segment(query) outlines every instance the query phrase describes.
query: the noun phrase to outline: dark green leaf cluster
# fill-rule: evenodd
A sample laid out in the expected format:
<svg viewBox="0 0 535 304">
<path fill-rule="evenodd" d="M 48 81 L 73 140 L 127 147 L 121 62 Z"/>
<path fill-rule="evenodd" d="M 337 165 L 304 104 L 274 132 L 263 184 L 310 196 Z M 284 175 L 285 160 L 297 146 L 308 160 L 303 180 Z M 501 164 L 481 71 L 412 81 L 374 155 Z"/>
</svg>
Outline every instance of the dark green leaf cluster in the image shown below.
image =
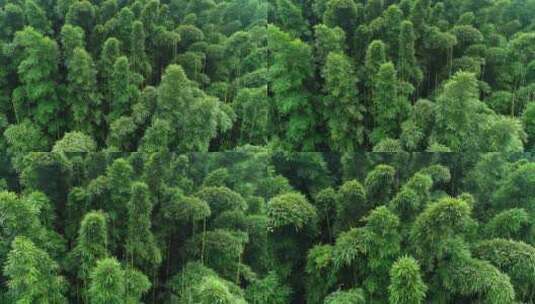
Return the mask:
<svg viewBox="0 0 535 304">
<path fill-rule="evenodd" d="M 235 153 L 196 153 L 180 154 L 168 152 L 140 153 L 66 152 L 6 154 L 0 163 L 0 284 L 1 303 L 149 304 L 164 303 L 189 304 L 291 304 L 295 303 L 332 304 L 388 303 L 392 304 L 467 303 L 515 304 L 535 302 L 535 221 L 534 196 L 535 156 L 528 153 L 513 154 L 445 153 L 289 153 L 248 146 Z"/>
<path fill-rule="evenodd" d="M 272 127 L 271 108 L 267 100 L 267 2 L 257 0 L 204 1 L 196 4 L 186 0 L 172 1 L 114 1 L 59 1 L 10 0 L 0 4 L 0 148 L 15 151 L 43 151 L 90 152 L 95 150 L 118 151 L 157 151 L 170 150 L 193 151 L 224 150 L 247 143 L 266 144 Z"/>
<path fill-rule="evenodd" d="M 533 17 L 534 1 L 499 2 L 471 0 L 444 0 L 438 1 L 418 0 L 370 1 L 348 0 L 314 0 L 307 2 L 269 0 L 268 38 L 271 54 L 268 63 L 273 70 L 267 95 L 278 107 L 277 123 L 285 127 L 276 133 L 277 142 L 282 148 L 303 151 L 328 151 L 347 152 L 365 150 L 382 152 L 417 151 L 444 152 L 450 151 L 515 152 L 533 149 L 533 111 L 535 80 L 535 54 L 533 47 L 535 40 Z"/>
</svg>

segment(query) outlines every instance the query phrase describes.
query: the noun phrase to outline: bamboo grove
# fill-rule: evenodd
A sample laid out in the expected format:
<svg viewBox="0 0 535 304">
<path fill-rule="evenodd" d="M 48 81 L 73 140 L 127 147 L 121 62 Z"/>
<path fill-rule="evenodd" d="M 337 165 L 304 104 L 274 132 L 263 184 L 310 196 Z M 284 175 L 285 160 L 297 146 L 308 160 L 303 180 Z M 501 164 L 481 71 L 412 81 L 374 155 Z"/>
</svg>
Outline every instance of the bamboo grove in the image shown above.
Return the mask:
<svg viewBox="0 0 535 304">
<path fill-rule="evenodd" d="M 61 151 L 82 152 L 105 151 L 172 151 L 189 152 L 228 151 L 249 144 L 290 151 L 328 151 L 337 152 L 368 151 L 450 151 L 513 152 L 530 151 L 535 145 L 535 106 L 534 99 L 535 63 L 534 0 L 308 0 L 304 1 L 280 0 L 2 0 L 0 7 L 0 149 L 15 151 Z"/>
<path fill-rule="evenodd" d="M 0 304 L 485 304 L 535 304 L 535 154 L 535 47 L 535 0 L 0 0 Z"/>
<path fill-rule="evenodd" d="M 89 1 L 67 0 L 50 1 L 30 0 L 0 1 L 0 120 L 1 146 L 16 151 L 52 151 L 60 139 L 78 151 L 106 150 L 115 151 L 160 151 L 166 149 L 185 151 L 207 151 L 211 145 L 219 151 L 248 140 L 254 133 L 256 118 L 248 117 L 238 124 L 238 117 L 250 116 L 256 103 L 265 102 L 267 82 L 267 41 L 266 37 L 267 3 L 257 0 L 209 1 L 191 1 L 183 0 L 168 2 L 153 0 L 126 1 L 118 0 Z"/>
<path fill-rule="evenodd" d="M 147 303 L 202 304 L 274 304 L 297 303 L 351 304 L 370 303 L 410 304 L 425 303 L 533 303 L 535 299 L 535 159 L 533 154 L 469 153 L 350 153 L 346 154 L 274 152 L 250 146 L 235 152 L 219 153 L 20 153 L 2 157 L 0 183 L 0 303 L 73 303 L 102 304 Z"/>
<path fill-rule="evenodd" d="M 272 0 L 268 17 L 268 45 L 271 51 L 269 93 L 274 105 L 284 118 L 279 137 L 285 149 L 313 151 L 336 151 L 343 152 L 369 150 L 386 152 L 403 151 L 491 151 L 514 152 L 533 149 L 534 95 L 534 50 L 535 40 L 534 23 L 535 1 L 526 0 L 489 1 L 483 0 L 366 0 L 308 0 L 302 1 Z"/>
</svg>

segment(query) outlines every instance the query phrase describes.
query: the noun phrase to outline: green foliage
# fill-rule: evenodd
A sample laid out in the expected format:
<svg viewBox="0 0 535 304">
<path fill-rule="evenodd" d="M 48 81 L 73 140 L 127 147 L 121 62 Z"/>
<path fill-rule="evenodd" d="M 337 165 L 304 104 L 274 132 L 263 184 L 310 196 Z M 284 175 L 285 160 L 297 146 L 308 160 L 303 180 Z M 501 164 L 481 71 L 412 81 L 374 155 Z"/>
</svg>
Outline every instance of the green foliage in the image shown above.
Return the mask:
<svg viewBox="0 0 535 304">
<path fill-rule="evenodd" d="M 26 188 L 41 191 L 46 194 L 48 198 L 55 202 L 55 204 L 60 204 L 66 200 L 66 190 L 69 188 L 72 171 L 72 162 L 71 164 L 63 153 L 46 153 L 32 152 L 25 154 L 18 169 L 20 173 L 21 182 Z"/>
<path fill-rule="evenodd" d="M 389 207 L 393 210 L 399 215 L 402 220 L 406 221 L 411 220 L 414 216 L 414 214 L 421 210 L 422 206 L 425 202 L 422 201 L 417 192 L 409 187 L 403 187 L 389 203 Z"/>
<path fill-rule="evenodd" d="M 248 241 L 247 234 L 243 232 L 223 229 L 217 229 L 196 235 L 191 239 L 187 248 L 191 258 L 197 258 L 206 263 L 206 265 L 215 270 L 226 279 L 231 280 L 238 280 L 242 266 L 240 262 L 245 245 Z"/>
<path fill-rule="evenodd" d="M 485 226 L 486 233 L 491 238 L 498 238 L 522 240 L 529 241 L 530 228 L 531 224 L 529 214 L 524 209 L 518 208 L 512 208 L 501 212 L 494 216 Z"/>
<path fill-rule="evenodd" d="M 517 294 L 518 300 L 523 301 L 530 301 L 533 297 L 534 284 L 535 280 L 534 276 L 535 272 L 535 248 L 522 242 L 502 239 L 495 239 L 491 240 L 485 240 L 475 246 L 474 251 L 474 255 L 484 260 L 488 261 L 509 276 Z"/>
<path fill-rule="evenodd" d="M 199 263 L 187 263 L 181 272 L 171 279 L 171 288 L 174 294 L 170 302 L 179 304 L 194 303 L 200 303 L 204 304 L 215 303 L 223 303 L 227 304 L 236 303 L 246 303 L 243 298 L 243 294 L 236 285 L 226 280 L 219 278 L 215 272 L 211 269 L 206 267 Z"/>
<path fill-rule="evenodd" d="M 339 269 L 345 266 L 349 266 L 360 257 L 361 254 L 366 251 L 366 245 L 362 242 L 368 237 L 365 230 L 360 230 L 356 228 L 352 228 L 347 231 L 342 232 L 337 236 L 335 246 L 333 252 L 333 261 L 335 269 Z"/>
<path fill-rule="evenodd" d="M 400 252 L 400 245 L 401 237 L 399 232 L 400 224 L 398 216 L 388 210 L 384 205 L 371 211 L 369 216 L 365 217 L 366 225 L 362 229 L 363 233 L 361 236 L 364 249 L 363 253 L 366 257 L 366 267 L 369 274 L 365 280 L 364 278 L 363 286 L 371 298 L 375 300 L 386 299 L 386 294 L 384 294 L 382 287 L 388 285 L 388 273 L 395 258 Z"/>
<path fill-rule="evenodd" d="M 110 149 L 115 149 L 121 151 L 133 151 L 136 140 L 134 140 L 137 127 L 133 118 L 132 117 L 122 116 L 113 121 L 110 126 L 110 131 L 108 137 L 106 141 Z"/>
<path fill-rule="evenodd" d="M 171 204 L 166 208 L 164 212 L 164 216 L 172 220 L 177 220 L 182 221 L 184 220 L 199 221 L 206 218 L 211 215 L 211 211 L 209 205 L 204 201 L 195 197 L 180 196 L 179 198 L 173 200 Z"/>
<path fill-rule="evenodd" d="M 141 152 L 160 152 L 169 151 L 169 144 L 172 138 L 172 131 L 170 123 L 166 120 L 160 119 L 156 119 L 152 122 L 151 126 L 146 129 L 144 134 L 139 148 Z"/>
<path fill-rule="evenodd" d="M 135 304 L 140 303 L 143 295 L 147 293 L 150 289 L 152 285 L 146 275 L 139 271 L 133 268 L 126 268 L 124 273 L 127 289 L 126 303 L 131 304 L 129 303 Z"/>
<path fill-rule="evenodd" d="M 7 285 L 9 290 L 7 295 L 11 302 L 16 303 L 51 303 L 55 304 L 68 303 L 63 293 L 66 285 L 64 278 L 58 275 L 59 267 L 57 263 L 44 251 L 37 247 L 32 241 L 25 237 L 19 236 L 14 239 L 3 270 L 8 279 Z"/>
<path fill-rule="evenodd" d="M 268 26 L 268 27 L 268 43 L 272 52 L 272 58 L 268 58 L 270 65 L 269 75 L 271 82 L 268 88 L 273 95 L 274 102 L 279 115 L 285 118 L 284 122 L 284 128 L 280 128 L 287 131 L 280 134 L 290 146 L 299 149 L 312 149 L 314 140 L 309 133 L 314 129 L 314 115 L 312 107 L 308 101 L 309 97 L 306 91 L 301 88 L 312 72 L 311 53 L 311 48 L 301 40 L 292 38 L 289 34 L 285 33 L 275 26 Z"/>
<path fill-rule="evenodd" d="M 229 291 L 227 287 L 220 279 L 212 277 L 208 277 L 203 279 L 198 286 L 194 289 L 193 293 L 193 297 L 197 303 L 203 304 L 216 303 L 228 304 L 235 303 L 239 304 L 246 303 L 244 299 L 234 295 Z"/>
<path fill-rule="evenodd" d="M 52 134 L 59 131 L 64 123 L 56 118 L 62 107 L 56 91 L 56 80 L 58 69 L 59 51 L 56 41 L 44 36 L 31 27 L 25 27 L 24 30 L 17 32 L 13 40 L 13 44 L 19 54 L 16 58 L 17 72 L 21 85 L 14 90 L 12 96 L 14 108 L 13 110 L 17 120 L 21 120 L 25 118 L 30 118 L 44 130 Z"/>
<path fill-rule="evenodd" d="M 262 1 L 254 0 L 202 1 L 194 4 L 184 0 L 165 1 L 65 0 L 56 1 L 19 0 L 0 3 L 0 133 L 28 122 L 44 143 L 31 151 L 50 151 L 54 143 L 71 132 L 80 132 L 93 139 L 98 151 L 135 152 L 177 151 L 184 152 L 228 151 L 248 145 L 257 145 L 282 150 L 340 152 L 368 151 L 385 152 L 414 151 L 425 152 L 478 151 L 515 152 L 530 151 L 533 147 L 532 105 L 535 101 L 535 35 L 532 22 L 533 1 L 490 1 L 369 0 L 313 0 L 305 2 L 286 0 Z"/>
<path fill-rule="evenodd" d="M 47 34 L 51 32 L 51 27 L 50 20 L 47 18 L 46 13 L 37 3 L 31 0 L 26 0 L 24 3 L 24 10 L 25 16 L 29 26 L 44 34 Z"/>
<path fill-rule="evenodd" d="M 172 122 L 172 136 L 170 139 L 172 146 L 181 150 L 192 151 L 207 151 L 210 140 L 215 137 L 219 130 L 224 131 L 230 127 L 231 123 L 231 118 L 223 105 L 215 98 L 204 94 L 196 85 L 187 78 L 182 68 L 177 65 L 170 65 L 167 69 L 158 88 L 158 99 L 156 111 L 157 117 Z"/>
<path fill-rule="evenodd" d="M 127 57 L 123 56 L 117 58 L 113 64 L 113 68 L 109 77 L 110 97 L 113 102 L 108 116 L 108 120 L 113 121 L 128 113 L 131 105 L 130 100 L 131 77 L 129 69 L 129 63 Z"/>
<path fill-rule="evenodd" d="M 532 193 L 533 159 L 530 154 L 430 153 L 357 153 L 341 155 L 326 153 L 290 153 L 249 146 L 230 153 L 126 153 L 70 152 L 61 143 L 61 153 L 8 153 L 0 161 L 0 258 L 2 264 L 0 300 L 9 303 L 218 303 L 465 303 L 530 303 L 533 299 L 534 252 Z"/>
<path fill-rule="evenodd" d="M 305 270 L 307 274 L 306 286 L 307 302 L 310 303 L 322 303 L 322 299 L 326 297 L 336 282 L 336 272 L 334 271 L 333 246 L 329 245 L 317 245 L 308 252 L 306 268 Z"/>
<path fill-rule="evenodd" d="M 299 104 L 304 117 L 299 120 L 315 133 L 301 136 L 301 145 L 294 144 L 291 139 L 274 132 L 272 142 L 287 149 L 333 151 L 354 151 L 358 149 L 389 152 L 404 150 L 437 152 L 460 151 L 493 151 L 516 152 L 524 150 L 525 134 L 517 119 L 533 99 L 533 42 L 532 26 L 521 11 L 533 6 L 509 3 L 489 3 L 482 1 L 440 2 L 434 3 L 427 0 L 373 1 L 362 3 L 350 0 L 319 0 L 298 4 L 275 0 L 268 14 L 271 29 L 276 29 L 271 33 L 269 66 L 278 71 L 283 69 L 276 58 L 278 54 L 294 53 L 298 59 L 282 65 L 289 68 L 293 63 L 300 66 L 270 77 L 274 88 L 280 88 L 278 81 L 285 84 L 285 93 L 293 98 L 292 105 Z M 329 93 L 325 70 L 335 70 L 326 58 L 331 51 L 347 61 L 347 66 L 339 59 L 339 71 L 331 73 L 344 80 L 346 91 L 358 95 L 360 120 L 334 128 L 330 108 L 311 111 L 304 104 L 317 104 L 320 94 Z M 376 78 L 381 65 L 392 61 L 397 75 L 393 78 L 391 69 L 380 76 L 394 81 L 379 84 Z M 289 51 L 291 47 L 281 48 L 275 40 L 295 41 L 296 51 Z M 341 146 L 340 142 L 332 139 L 333 134 L 342 134 L 349 142 Z M 351 110 L 336 114 L 338 122 L 346 122 L 346 113 L 355 113 Z M 462 79 L 458 74 L 473 73 L 473 79 Z M 423 109 L 427 117 L 423 122 L 416 117 Z M 284 113 L 272 117 L 277 122 L 284 121 Z M 479 98 L 486 98 L 490 109 L 480 102 Z M 452 91 L 465 92 L 463 96 L 453 96 Z M 429 99 L 430 103 L 414 103 L 421 99 Z M 352 69 L 360 83 L 353 81 Z M 309 58 L 316 64 L 311 70 Z M 306 47 L 313 47 L 312 56 Z M 336 96 L 334 100 L 344 100 Z M 346 130 L 348 134 L 337 131 Z"/>
<path fill-rule="evenodd" d="M 477 134 L 477 119 L 476 117 L 480 103 L 478 99 L 479 93 L 475 76 L 469 73 L 459 72 L 449 81 L 446 84 L 443 92 L 437 100 L 437 112 L 436 120 L 437 126 L 435 130 L 435 137 L 438 142 L 447 146 L 455 151 L 464 150 L 464 151 L 472 149 L 473 145 L 478 145 L 473 141 L 476 140 L 473 134 Z"/>
<path fill-rule="evenodd" d="M 277 22 L 282 29 L 293 34 L 297 36 L 301 34 L 301 31 L 306 30 L 306 26 L 304 18 L 303 19 L 301 8 L 290 1 L 286 0 L 275 0 L 275 6 L 276 8 L 272 14 L 276 18 Z"/>
<path fill-rule="evenodd" d="M 73 114 L 74 129 L 79 130 L 86 130 L 93 131 L 94 125 L 100 125 L 101 113 L 96 109 L 100 104 L 100 98 L 97 94 L 96 72 L 92 57 L 82 48 L 79 47 L 74 49 L 72 56 L 68 63 L 68 81 L 69 101 Z"/>
<path fill-rule="evenodd" d="M 85 35 L 84 31 L 80 27 L 74 26 L 70 24 L 65 24 L 61 30 L 61 42 L 65 59 L 65 63 L 68 67 L 68 62 L 72 59 L 74 50 L 78 48 L 83 49 L 85 48 Z"/>
<path fill-rule="evenodd" d="M 385 138 L 379 142 L 374 146 L 373 151 L 374 152 L 387 152 L 391 153 L 396 152 L 402 152 L 403 150 L 400 141 L 395 139 L 389 138 Z"/>
<path fill-rule="evenodd" d="M 247 203 L 240 194 L 235 192 L 228 188 L 224 187 L 203 187 L 195 196 L 202 200 L 206 202 L 210 208 L 211 212 L 215 215 L 217 215 L 224 211 L 234 210 L 238 210 L 245 211 L 247 208 Z"/>
<path fill-rule="evenodd" d="M 484 302 L 491 303 L 514 303 L 515 293 L 511 284 L 508 276 L 500 272 L 488 263 L 474 259 L 469 260 L 461 263 L 455 263 L 449 266 L 449 272 L 444 280 L 446 286 L 454 292 L 464 296 L 478 294 L 482 297 Z M 468 285 L 467 282 L 474 282 Z"/>
<path fill-rule="evenodd" d="M 527 147 L 531 148 L 535 146 L 535 102 L 534 104 L 533 102 L 528 104 L 522 116 L 522 120 L 526 134 L 527 132 L 528 142 Z"/>
<path fill-rule="evenodd" d="M 253 88 L 243 88 L 238 91 L 235 101 L 235 110 L 236 116 L 240 118 L 241 122 L 240 129 L 240 142 L 255 144 L 265 144 L 269 138 L 269 132 L 271 128 L 272 112 L 272 108 L 267 97 L 267 89 L 266 85 L 261 87 Z"/>
<path fill-rule="evenodd" d="M 353 269 L 354 274 L 358 273 L 362 280 L 362 284 L 366 291 L 367 297 L 372 301 L 384 301 L 386 296 L 381 287 L 388 285 L 388 273 L 395 258 L 399 254 L 400 250 L 399 218 L 384 206 L 381 206 L 371 211 L 370 215 L 362 219 L 367 225 L 357 228 L 352 228 L 348 231 L 340 233 L 337 238 L 333 252 L 333 260 L 335 269 L 339 269 L 348 268 Z"/>
<path fill-rule="evenodd" d="M 105 304 L 103 303 L 116 304 L 123 303 L 125 286 L 124 274 L 118 261 L 114 258 L 106 258 L 98 261 L 96 265 L 90 274 L 90 278 L 91 282 L 88 291 L 89 303 L 94 304 Z"/>
<path fill-rule="evenodd" d="M 414 304 L 423 303 L 426 294 L 427 288 L 421 277 L 420 267 L 418 263 L 414 258 L 407 256 L 398 259 L 392 267 L 390 272 L 391 282 L 388 288 L 389 292 L 389 303 L 403 304 Z"/>
<path fill-rule="evenodd" d="M 332 27 L 338 26 L 343 29 L 347 33 L 351 33 L 354 28 L 355 28 L 358 21 L 359 8 L 354 1 L 350 0 L 331 0 L 327 2 L 326 10 L 323 16 L 323 21 L 327 26 Z"/>
<path fill-rule="evenodd" d="M 509 207 L 514 207 L 525 208 L 531 215 L 535 210 L 534 197 L 533 193 L 535 190 L 533 186 L 535 183 L 535 165 L 532 163 L 524 163 L 526 164 L 521 164 L 516 168 L 512 168 L 512 170 L 505 179 L 501 181 L 499 187 L 494 194 L 493 200 L 495 205 L 500 208 Z"/>
<path fill-rule="evenodd" d="M 314 224 L 317 219 L 317 213 L 315 209 L 302 194 L 293 192 L 281 194 L 271 199 L 267 205 L 267 214 L 270 219 L 270 229 L 277 229 L 284 226 L 292 226 L 297 230 L 303 229 L 307 225 Z"/>
<path fill-rule="evenodd" d="M 435 203 L 428 205 L 425 209 L 416 219 L 411 231 L 411 241 L 415 243 L 417 256 L 425 267 L 430 267 L 435 256 L 442 257 L 449 249 L 449 241 L 459 233 L 465 233 L 470 223 L 470 217 L 471 209 L 464 200 L 457 199 L 446 197 Z M 434 256 L 429 255 L 430 251 L 434 253 Z"/>
<path fill-rule="evenodd" d="M 86 214 L 82 219 L 76 245 L 72 252 L 78 269 L 78 275 L 84 282 L 88 282 L 89 274 L 96 265 L 98 260 L 102 259 L 107 257 L 109 253 L 107 248 L 108 242 L 108 234 L 105 214 L 98 211 L 94 211 Z"/>
<path fill-rule="evenodd" d="M 224 168 L 220 169 L 218 169 L 213 171 L 209 173 L 203 181 L 203 187 L 221 187 L 226 186 L 229 179 L 230 178 L 228 170 Z"/>
<path fill-rule="evenodd" d="M 28 120 L 24 120 L 22 123 L 10 125 L 4 132 L 4 136 L 11 152 L 21 152 L 42 151 L 46 151 L 48 146 L 47 140 L 42 133 L 39 128 L 38 128 Z"/>
<path fill-rule="evenodd" d="M 365 298 L 361 289 L 351 289 L 346 291 L 337 291 L 331 294 L 325 299 L 324 304 L 361 304 L 366 303 Z"/>
<path fill-rule="evenodd" d="M 147 263 L 151 265 L 158 265 L 161 261 L 161 255 L 151 231 L 151 214 L 153 206 L 148 197 L 148 188 L 146 184 L 140 182 L 132 183 L 131 198 L 128 204 L 128 216 L 126 249 L 130 256 L 131 265 L 135 263 Z"/>
<path fill-rule="evenodd" d="M 248 303 L 255 304 L 267 303 L 276 304 L 283 304 L 288 303 L 291 293 L 289 288 L 282 283 L 275 272 L 270 272 L 268 275 L 260 280 L 256 280 L 253 284 L 246 289 L 245 297 Z"/>
<path fill-rule="evenodd" d="M 96 144 L 92 138 L 87 135 L 77 131 L 67 132 L 69 133 L 64 134 L 63 138 L 55 143 L 52 149 L 52 152 L 65 152 L 69 153 L 74 152 L 94 152 L 96 149 Z"/>
<path fill-rule="evenodd" d="M 451 173 L 449 168 L 441 165 L 433 165 L 425 168 L 420 171 L 420 173 L 428 175 L 432 180 L 433 184 L 445 184 L 451 181 Z"/>
<path fill-rule="evenodd" d="M 133 71 L 142 75 L 145 77 L 149 76 L 152 68 L 149 62 L 145 52 L 145 47 L 146 33 L 144 28 L 144 24 L 140 21 L 134 21 L 132 24 L 132 28 L 130 33 L 130 37 L 122 41 L 126 44 L 130 42 L 129 48 L 131 53 L 131 62 Z"/>
<path fill-rule="evenodd" d="M 379 165 L 367 174 L 364 184 L 368 196 L 373 198 L 379 202 L 383 202 L 385 203 L 389 201 L 395 189 L 395 177 L 396 173 L 394 168 L 390 166 L 386 165 Z"/>
<path fill-rule="evenodd" d="M 95 25 L 95 7 L 88 1 L 81 1 L 79 2 L 73 2 L 69 7 L 67 13 L 65 17 L 65 22 L 74 26 L 77 26 L 83 29 L 86 34 L 92 33 L 93 29 Z"/>
<path fill-rule="evenodd" d="M 367 213 L 371 209 L 368 204 L 364 187 L 356 180 L 346 182 L 338 189 L 336 203 L 336 224 L 335 222 L 336 231 L 342 231 L 357 224 L 359 219 Z"/>
<path fill-rule="evenodd" d="M 2 23 L 3 29 L 2 34 L 8 37 L 12 36 L 14 33 L 20 30 L 24 27 L 25 23 L 25 18 L 23 9 L 21 5 L 22 3 L 17 4 L 13 3 L 7 3 L 4 8 L 5 14 L 2 19 Z"/>
<path fill-rule="evenodd" d="M 0 208 L 3 220 L 1 227 L 2 227 L 2 234 L 0 252 L 0 258 L 5 259 L 13 240 L 17 235 L 35 238 L 38 238 L 41 233 L 40 230 L 40 223 L 38 218 L 39 212 L 38 207 L 27 200 L 21 200 L 15 193 L 4 191 L 0 193 Z"/>
<path fill-rule="evenodd" d="M 315 36 L 314 52 L 316 59 L 319 64 L 324 65 L 326 61 L 327 57 L 331 52 L 338 53 L 342 53 L 345 49 L 345 32 L 341 28 L 337 27 L 332 28 L 327 26 L 324 24 L 319 24 L 314 27 L 314 38 Z"/>
<path fill-rule="evenodd" d="M 110 78 L 113 71 L 113 67 L 116 61 L 120 56 L 120 41 L 113 37 L 109 37 L 104 43 L 100 54 L 99 63 L 99 68 L 100 76 L 102 80 L 108 83 L 104 96 L 108 99 L 111 93 Z"/>
<path fill-rule="evenodd" d="M 487 149 L 490 151 L 500 151 L 512 153 L 513 152 L 519 152 L 523 151 L 523 143 L 525 140 L 525 134 L 522 128 L 522 124 L 519 120 L 512 118 L 503 116 L 499 116 L 494 118 L 485 131 L 485 133 L 488 138 L 489 143 Z"/>
<path fill-rule="evenodd" d="M 363 141 L 364 129 L 362 125 L 364 107 L 363 107 L 358 99 L 355 87 L 357 81 L 352 64 L 349 59 L 341 53 L 329 52 L 323 68 L 322 75 L 325 80 L 325 87 L 324 89 L 327 94 L 324 99 L 325 106 L 324 115 L 330 131 L 330 146 L 336 151 L 356 151 L 358 147 Z"/>
<path fill-rule="evenodd" d="M 415 83 L 418 83 L 422 80 L 423 76 L 422 72 L 417 65 L 417 62 L 415 56 L 415 41 L 416 39 L 414 31 L 413 24 L 409 21 L 403 21 L 400 26 L 399 41 L 399 63 L 398 63 L 400 75 L 401 80 L 410 80 Z"/>
<path fill-rule="evenodd" d="M 328 239 L 332 239 L 333 233 L 333 225 L 336 218 L 336 200 L 337 196 L 336 192 L 333 188 L 329 187 L 322 190 L 317 194 L 314 200 L 314 204 L 317 209 L 318 213 L 318 217 L 320 221 L 321 229 L 323 231 L 327 234 Z"/>
<path fill-rule="evenodd" d="M 256 94 L 257 102 L 266 104 L 267 38 L 265 25 L 267 5 L 255 0 L 248 0 L 244 3 L 234 0 L 221 6 L 214 3 L 194 5 L 187 9 L 187 3 L 160 4 L 157 0 L 145 4 L 140 2 L 122 3 L 112 0 L 94 2 L 65 0 L 56 3 L 28 0 L 1 4 L 0 28 L 1 66 L 0 73 L 1 109 L 8 127 L 29 119 L 48 142 L 54 142 L 66 133 L 77 131 L 88 135 L 97 143 L 99 150 L 143 150 L 139 138 L 150 130 L 151 122 L 159 118 L 154 109 L 141 102 L 139 90 L 148 86 L 158 87 L 168 67 L 180 62 L 191 81 L 194 98 L 202 102 L 192 104 L 190 114 L 184 115 L 181 108 L 174 109 L 184 117 L 190 117 L 182 134 L 172 134 L 181 137 L 189 133 L 192 138 L 207 137 L 193 144 L 181 145 L 180 150 L 207 150 L 211 140 L 217 138 L 216 146 L 234 147 L 240 141 L 235 134 L 220 134 L 230 129 L 237 121 L 230 107 L 240 89 L 249 89 Z M 116 138 L 119 122 L 112 126 L 118 119 L 132 114 L 137 116 L 135 128 L 130 123 L 120 143 L 107 141 L 109 130 L 114 129 Z M 251 117 L 242 140 L 249 144 L 259 136 L 254 123 L 257 117 Z M 264 115 L 272 110 L 267 105 L 263 112 L 265 130 L 260 133 L 261 143 L 266 143 L 269 135 L 267 128 L 272 128 L 271 119 Z M 218 102 L 207 93 L 216 93 L 211 89 L 218 86 L 226 88 L 219 96 L 226 104 Z M 212 122 L 212 127 L 206 128 L 205 119 Z M 121 59 L 115 67 L 116 60 L 124 55 L 127 62 Z M 221 54 L 214 57 L 214 50 L 222 50 Z M 169 145 L 178 147 L 175 139 Z M 249 96 L 242 96 L 242 105 Z M 251 112 L 252 108 L 250 103 L 246 112 Z M 297 8 L 289 2 L 285 6 Z"/>
<path fill-rule="evenodd" d="M 368 84 L 371 86 L 373 80 L 379 71 L 382 64 L 386 63 L 385 44 L 380 40 L 373 40 L 369 45 L 367 49 L 364 63 L 367 75 L 368 75 Z"/>
</svg>

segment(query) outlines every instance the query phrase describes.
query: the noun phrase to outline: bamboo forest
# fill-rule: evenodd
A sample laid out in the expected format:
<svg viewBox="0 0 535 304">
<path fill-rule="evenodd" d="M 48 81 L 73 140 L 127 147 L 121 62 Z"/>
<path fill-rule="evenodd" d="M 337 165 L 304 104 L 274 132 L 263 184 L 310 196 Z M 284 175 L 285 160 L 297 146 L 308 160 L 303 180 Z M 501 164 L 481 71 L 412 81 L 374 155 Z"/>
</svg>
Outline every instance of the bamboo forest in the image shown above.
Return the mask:
<svg viewBox="0 0 535 304">
<path fill-rule="evenodd" d="M 0 151 L 141 152 L 188 152 L 231 151 L 246 145 L 268 146 L 276 150 L 314 152 L 422 152 L 522 152 L 535 150 L 535 0 L 268 0 L 0 0 Z"/>
<path fill-rule="evenodd" d="M 268 30 L 270 97 L 275 108 L 275 118 L 283 132 L 273 132 L 284 149 L 298 151 L 333 151 L 337 152 L 366 151 L 390 152 L 399 151 L 422 151 L 439 152 L 454 151 L 508 152 L 533 151 L 535 147 L 535 1 L 531 0 L 314 0 L 307 1 L 274 0 L 275 4 L 270 9 Z"/>
<path fill-rule="evenodd" d="M 23 153 L 1 158 L 1 170 L 6 173 L 0 180 L 0 259 L 3 263 L 0 292 L 2 303 L 73 303 L 258 304 L 310 303 L 341 304 L 384 303 L 535 303 L 535 155 L 527 153 L 350 153 L 346 154 L 275 152 L 248 145 L 234 152 L 181 154 L 166 152 L 144 153 Z"/>
<path fill-rule="evenodd" d="M 535 304 L 535 0 L 0 0 L 0 304 Z"/>
</svg>

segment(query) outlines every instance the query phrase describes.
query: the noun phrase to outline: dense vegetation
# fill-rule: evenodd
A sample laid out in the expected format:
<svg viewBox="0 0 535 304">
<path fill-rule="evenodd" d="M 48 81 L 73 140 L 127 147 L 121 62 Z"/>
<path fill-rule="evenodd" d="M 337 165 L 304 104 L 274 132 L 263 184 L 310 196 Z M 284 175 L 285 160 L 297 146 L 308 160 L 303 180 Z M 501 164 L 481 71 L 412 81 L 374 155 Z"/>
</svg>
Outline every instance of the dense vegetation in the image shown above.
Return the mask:
<svg viewBox="0 0 535 304">
<path fill-rule="evenodd" d="M 147 0 L 126 1 L 118 0 L 89 1 L 85 0 L 7 0 L 0 2 L 0 131 L 3 135 L 0 144 L 16 151 L 43 151 L 72 149 L 76 151 L 88 151 L 106 149 L 113 151 L 159 151 L 167 149 L 185 151 L 207 151 L 212 142 L 213 149 L 222 150 L 242 142 L 260 142 L 265 135 L 256 126 L 265 115 L 255 109 L 255 105 L 265 103 L 267 94 L 266 68 L 267 64 L 267 42 L 266 35 L 267 3 L 259 0 L 199 1 L 175 0 L 171 1 Z"/>
<path fill-rule="evenodd" d="M 35 153 L 3 155 L 0 164 L 0 303 L 64 303 L 111 304 L 119 303 L 234 304 L 244 303 L 265 304 L 305 303 L 346 304 L 375 303 L 406 304 L 429 303 L 535 303 L 535 159 L 532 154 L 378 153 L 358 154 L 284 153 L 249 147 L 233 153 L 194 153 L 190 154 L 158 153 Z"/>
<path fill-rule="evenodd" d="M 250 144 L 294 151 L 491 151 L 514 152 L 534 149 L 535 142 L 535 0 L 442 0 L 327 0 L 296 1 L 288 0 L 198 0 L 94 0 L 5 0 L 0 2 L 0 147 L 14 151 L 222 151 Z"/>
<path fill-rule="evenodd" d="M 529 152 L 535 149 L 535 0 L 28 0 L 0 0 L 0 303 L 13 304 L 385 304 L 479 304 L 535 304 L 535 156 Z"/>
<path fill-rule="evenodd" d="M 269 88 L 273 103 L 283 118 L 281 140 L 291 150 L 356 151 L 364 149 L 379 151 L 520 151 L 534 148 L 535 92 L 535 0 L 507 0 L 501 1 L 479 0 L 310 0 L 304 1 L 272 0 L 269 13 L 268 42 L 271 53 L 270 62 L 271 84 Z"/>
</svg>

